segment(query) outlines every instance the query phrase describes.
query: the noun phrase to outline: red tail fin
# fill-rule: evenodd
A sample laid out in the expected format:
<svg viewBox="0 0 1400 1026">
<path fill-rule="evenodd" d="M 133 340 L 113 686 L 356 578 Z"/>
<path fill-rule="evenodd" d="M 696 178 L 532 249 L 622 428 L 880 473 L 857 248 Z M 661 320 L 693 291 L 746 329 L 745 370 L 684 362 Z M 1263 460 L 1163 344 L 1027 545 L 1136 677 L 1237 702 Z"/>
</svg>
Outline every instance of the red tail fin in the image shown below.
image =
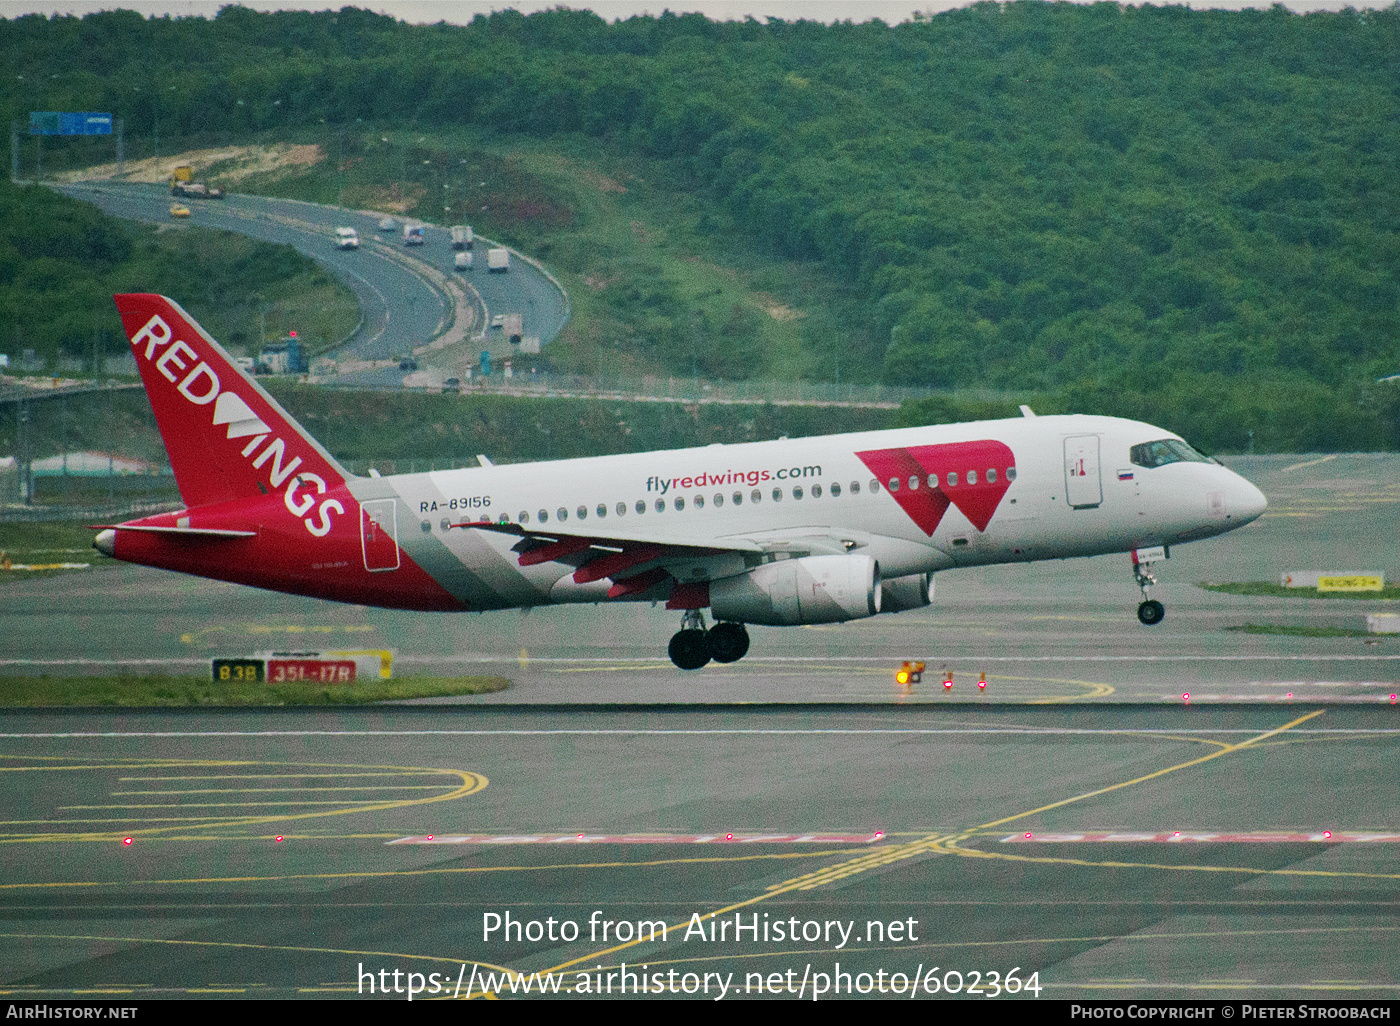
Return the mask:
<svg viewBox="0 0 1400 1026">
<path fill-rule="evenodd" d="M 227 352 L 175 302 L 155 294 L 126 294 L 114 296 L 162 436 L 183 500 L 190 507 L 275 492 L 296 476 L 321 485 L 322 492 L 343 483 L 349 475 L 266 391 L 239 369 Z"/>
</svg>

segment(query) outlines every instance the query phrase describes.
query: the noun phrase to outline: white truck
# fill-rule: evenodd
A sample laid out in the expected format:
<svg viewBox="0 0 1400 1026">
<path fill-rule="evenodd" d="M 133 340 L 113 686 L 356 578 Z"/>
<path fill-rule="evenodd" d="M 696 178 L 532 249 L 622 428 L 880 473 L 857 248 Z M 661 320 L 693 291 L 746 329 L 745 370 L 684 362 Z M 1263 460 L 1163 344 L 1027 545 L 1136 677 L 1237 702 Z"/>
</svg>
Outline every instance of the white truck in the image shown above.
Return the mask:
<svg viewBox="0 0 1400 1026">
<path fill-rule="evenodd" d="M 338 248 L 342 250 L 358 249 L 360 244 L 357 230 L 351 227 L 340 227 L 336 229 L 336 243 Z"/>
<path fill-rule="evenodd" d="M 472 250 L 474 246 L 474 236 L 473 229 L 469 226 L 458 225 L 451 228 L 451 240 L 452 248 L 456 251 Z"/>
<path fill-rule="evenodd" d="M 502 327 L 505 335 L 512 344 L 517 345 L 521 343 L 523 331 L 523 316 L 519 313 L 504 314 Z"/>
<path fill-rule="evenodd" d="M 488 271 L 493 272 L 506 273 L 509 269 L 509 250 L 505 248 L 493 248 L 488 251 Z"/>
</svg>

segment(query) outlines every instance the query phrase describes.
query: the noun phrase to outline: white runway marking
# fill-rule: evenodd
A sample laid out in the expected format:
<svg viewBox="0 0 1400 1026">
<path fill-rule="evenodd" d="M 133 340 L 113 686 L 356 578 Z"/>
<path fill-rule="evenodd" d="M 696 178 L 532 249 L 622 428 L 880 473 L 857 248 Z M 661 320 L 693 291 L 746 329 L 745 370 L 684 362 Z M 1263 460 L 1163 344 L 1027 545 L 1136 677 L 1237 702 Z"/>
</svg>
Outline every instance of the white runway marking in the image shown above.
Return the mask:
<svg viewBox="0 0 1400 1026">
<path fill-rule="evenodd" d="M 1003 735 L 1034 736 L 1115 736 L 1162 735 L 1168 738 L 1192 736 L 1257 735 L 1258 729 L 1209 728 L 1185 729 L 1166 727 L 1098 729 L 1081 728 L 987 727 L 961 728 L 912 728 L 822 729 L 753 728 L 678 729 L 598 729 L 576 728 L 538 729 L 376 730 L 168 731 L 149 731 L 0 733 L 0 739 L 200 738 L 369 737 L 518 737 L 541 736 L 834 736 Z M 1290 736 L 1308 734 L 1331 736 L 1386 736 L 1400 733 L 1398 728 L 1299 728 L 1289 731 Z"/>
</svg>

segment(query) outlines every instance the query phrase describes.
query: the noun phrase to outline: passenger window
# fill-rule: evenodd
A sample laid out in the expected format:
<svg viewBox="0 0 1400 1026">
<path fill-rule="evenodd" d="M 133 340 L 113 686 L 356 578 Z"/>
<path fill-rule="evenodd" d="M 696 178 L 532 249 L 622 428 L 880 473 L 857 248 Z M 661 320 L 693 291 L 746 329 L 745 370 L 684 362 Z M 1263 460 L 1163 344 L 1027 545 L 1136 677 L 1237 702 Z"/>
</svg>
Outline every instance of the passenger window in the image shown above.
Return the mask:
<svg viewBox="0 0 1400 1026">
<path fill-rule="evenodd" d="M 616 511 L 618 516 L 624 516 L 627 509 L 626 503 L 622 502 L 618 502 L 616 505 Z"/>
<path fill-rule="evenodd" d="M 544 523 L 548 521 L 548 513 L 545 509 L 538 510 L 538 519 L 540 523 Z"/>
<path fill-rule="evenodd" d="M 504 524 L 509 524 L 509 516 L 506 512 L 499 515 L 499 523 Z"/>
<path fill-rule="evenodd" d="M 636 500 L 635 509 L 638 514 L 643 514 L 646 510 L 646 505 L 645 500 Z"/>
<path fill-rule="evenodd" d="M 795 500 L 801 500 L 803 497 L 803 489 L 799 486 L 793 487 L 793 496 Z"/>
<path fill-rule="evenodd" d="M 880 484 L 878 480 L 873 479 L 870 481 L 869 488 L 871 494 L 877 494 L 880 489 Z"/>
<path fill-rule="evenodd" d="M 761 501 L 762 494 L 760 490 L 754 489 L 751 494 L 750 498 L 751 502 L 756 504 Z"/>
<path fill-rule="evenodd" d="M 530 518 L 528 511 L 522 511 L 519 515 L 519 521 L 521 524 L 525 524 L 529 522 Z"/>
<path fill-rule="evenodd" d="M 656 513 L 664 512 L 666 507 L 665 500 L 658 498 L 654 502 Z"/>
<path fill-rule="evenodd" d="M 716 507 L 722 507 L 724 503 L 724 496 L 720 493 L 716 493 L 713 500 Z"/>
<path fill-rule="evenodd" d="M 997 480 L 997 471 L 993 468 L 988 468 L 986 480 L 990 484 L 994 484 Z"/>
<path fill-rule="evenodd" d="M 939 484 L 939 480 L 937 474 L 930 474 L 927 478 L 927 484 L 929 488 L 938 488 Z"/>
<path fill-rule="evenodd" d="M 850 487 L 851 495 L 858 495 L 861 490 L 860 483 L 857 481 L 852 481 Z"/>
<path fill-rule="evenodd" d="M 693 498 L 692 502 L 695 508 L 700 509 L 704 507 L 705 501 L 703 495 L 696 494 Z"/>
<path fill-rule="evenodd" d="M 447 518 L 443 518 L 440 523 L 440 529 L 444 532 L 450 531 L 450 522 Z M 508 515 L 505 520 L 508 522 Z"/>
<path fill-rule="evenodd" d="M 951 488 L 957 486 L 958 482 L 958 476 L 956 472 L 950 472 L 948 475 L 948 484 Z"/>
<path fill-rule="evenodd" d="M 839 483 L 833 483 L 830 489 L 832 497 L 840 497 L 841 493 L 841 487 Z"/>
<path fill-rule="evenodd" d="M 685 501 L 683 497 L 676 497 L 673 503 L 675 511 L 682 511 L 685 507 Z"/>
<path fill-rule="evenodd" d="M 588 512 L 586 507 L 581 505 L 577 508 L 576 513 L 578 520 L 586 520 Z"/>
<path fill-rule="evenodd" d="M 782 489 L 775 487 L 772 491 L 772 497 L 774 502 L 780 502 L 783 496 Z"/>
<path fill-rule="evenodd" d="M 736 491 L 732 497 L 733 504 L 737 506 L 742 505 L 743 501 L 742 493 Z"/>
<path fill-rule="evenodd" d="M 888 483 L 888 487 L 891 492 L 897 492 L 900 487 L 900 482 L 898 478 L 891 478 Z"/>
<path fill-rule="evenodd" d="M 819 484 L 814 484 L 811 489 L 811 494 L 813 498 L 820 498 L 822 495 L 822 486 Z"/>
<path fill-rule="evenodd" d="M 967 472 L 967 485 L 977 485 L 977 474 L 975 470 Z"/>
<path fill-rule="evenodd" d="M 1008 482 L 1014 481 L 1016 478 L 1016 468 L 1013 466 L 1007 468 L 1006 473 Z"/>
<path fill-rule="evenodd" d="M 599 503 L 596 508 L 596 513 L 599 518 L 605 518 L 607 514 L 607 508 L 605 504 Z"/>
<path fill-rule="evenodd" d="M 556 514 L 559 521 L 563 522 L 567 520 L 568 516 L 568 510 L 562 507 L 557 510 Z"/>
</svg>

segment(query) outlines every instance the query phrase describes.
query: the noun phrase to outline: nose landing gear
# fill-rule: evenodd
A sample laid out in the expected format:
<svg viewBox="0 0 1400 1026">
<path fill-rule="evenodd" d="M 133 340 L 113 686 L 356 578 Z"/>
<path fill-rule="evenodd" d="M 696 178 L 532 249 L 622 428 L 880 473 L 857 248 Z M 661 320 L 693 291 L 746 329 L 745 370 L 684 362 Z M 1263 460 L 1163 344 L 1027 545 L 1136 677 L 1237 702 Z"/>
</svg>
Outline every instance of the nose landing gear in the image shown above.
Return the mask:
<svg viewBox="0 0 1400 1026">
<path fill-rule="evenodd" d="M 749 649 L 749 636 L 743 623 L 721 622 L 707 631 L 703 614 L 698 608 L 684 611 L 681 630 L 674 635 L 668 646 L 669 657 L 678 668 L 688 670 L 703 668 L 711 659 L 721 663 L 730 663 L 742 658 Z"/>
<path fill-rule="evenodd" d="M 1151 563 L 1157 560 L 1168 558 L 1169 554 L 1164 545 L 1148 549 L 1132 549 L 1133 571 L 1134 577 L 1140 589 L 1143 599 L 1136 612 L 1141 623 L 1149 626 L 1158 624 L 1165 618 L 1165 607 L 1161 602 L 1147 597 L 1147 589 L 1158 582 L 1151 572 Z"/>
</svg>

